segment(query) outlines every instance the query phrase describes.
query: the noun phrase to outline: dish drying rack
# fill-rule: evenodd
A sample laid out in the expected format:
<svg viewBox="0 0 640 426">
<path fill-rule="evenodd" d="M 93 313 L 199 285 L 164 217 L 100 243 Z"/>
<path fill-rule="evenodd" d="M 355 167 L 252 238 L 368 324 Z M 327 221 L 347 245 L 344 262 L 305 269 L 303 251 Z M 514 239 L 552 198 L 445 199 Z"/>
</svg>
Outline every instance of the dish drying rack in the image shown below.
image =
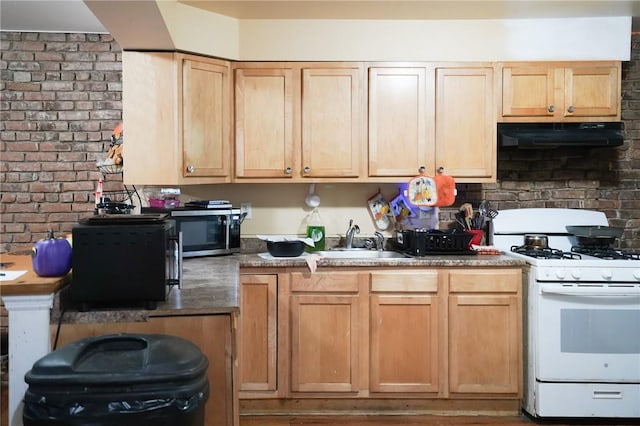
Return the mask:
<svg viewBox="0 0 640 426">
<path fill-rule="evenodd" d="M 129 203 L 133 209 L 136 198 L 137 200 L 138 206 L 141 206 L 142 201 L 135 185 L 128 186 L 122 183 L 122 188 L 118 190 L 110 190 L 102 191 L 102 198 L 107 199 L 108 198 L 110 202 L 119 203 Z M 123 176 L 123 166 L 112 164 L 110 165 L 101 165 L 97 166 L 102 175 L 104 182 L 107 182 L 107 176 L 111 176 L 120 175 L 120 182 L 122 182 Z"/>
</svg>

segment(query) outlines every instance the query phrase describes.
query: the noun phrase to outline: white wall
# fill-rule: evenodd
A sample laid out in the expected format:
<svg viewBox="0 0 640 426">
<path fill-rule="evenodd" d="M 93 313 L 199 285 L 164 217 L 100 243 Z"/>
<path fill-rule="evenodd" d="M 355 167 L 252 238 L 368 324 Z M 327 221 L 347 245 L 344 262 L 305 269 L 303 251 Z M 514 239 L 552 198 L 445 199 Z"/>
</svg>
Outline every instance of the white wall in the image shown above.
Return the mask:
<svg viewBox="0 0 640 426">
<path fill-rule="evenodd" d="M 630 55 L 631 17 L 607 18 L 537 19 L 486 20 L 392 21 L 364 20 L 241 20 L 240 25 L 240 60 L 369 60 L 404 61 L 409 60 L 442 61 L 557 60 L 628 60 Z"/>
<path fill-rule="evenodd" d="M 303 203 L 310 187 L 306 184 L 227 184 L 223 185 L 184 186 L 180 197 L 183 202 L 193 199 L 227 199 L 237 206 L 242 202 L 252 202 L 252 219 L 244 222 L 242 226 L 242 236 L 254 236 L 258 234 L 270 234 L 303 235 L 306 231 L 306 220 L 312 210 Z M 321 197 L 320 213 L 326 228 L 327 237 L 344 236 L 350 218 L 361 228 L 361 236 L 372 236 L 376 229 L 367 209 L 367 200 L 380 190 L 389 202 L 399 192 L 399 185 L 390 184 L 316 184 L 316 193 Z"/>
</svg>

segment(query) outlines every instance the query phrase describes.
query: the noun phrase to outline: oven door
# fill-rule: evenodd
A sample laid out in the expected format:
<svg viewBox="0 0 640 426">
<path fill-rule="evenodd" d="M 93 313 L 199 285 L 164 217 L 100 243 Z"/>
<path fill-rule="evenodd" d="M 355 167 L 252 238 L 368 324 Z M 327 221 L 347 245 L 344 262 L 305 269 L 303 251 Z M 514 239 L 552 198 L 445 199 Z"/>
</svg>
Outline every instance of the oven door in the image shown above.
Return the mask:
<svg viewBox="0 0 640 426">
<path fill-rule="evenodd" d="M 539 287 L 536 325 L 537 349 L 536 378 L 540 381 L 612 382 L 619 383 L 640 383 L 640 299 L 640 286 L 632 284 L 596 284 L 536 283 Z"/>
</svg>

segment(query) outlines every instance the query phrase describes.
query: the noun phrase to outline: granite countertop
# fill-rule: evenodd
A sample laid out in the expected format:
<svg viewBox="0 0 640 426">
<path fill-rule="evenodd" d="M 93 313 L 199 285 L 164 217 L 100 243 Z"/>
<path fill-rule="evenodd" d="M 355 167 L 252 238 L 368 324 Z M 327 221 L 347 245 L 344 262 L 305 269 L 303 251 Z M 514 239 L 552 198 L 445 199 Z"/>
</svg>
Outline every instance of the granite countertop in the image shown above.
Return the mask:
<svg viewBox="0 0 640 426">
<path fill-rule="evenodd" d="M 307 256 L 292 258 L 265 258 L 256 253 L 246 253 L 226 256 L 191 258 L 184 259 L 182 288 L 172 287 L 165 302 L 159 302 L 156 309 L 148 310 L 137 308 L 115 308 L 80 312 L 65 308 L 62 323 L 127 322 L 146 321 L 148 317 L 161 316 L 222 314 L 236 313 L 239 309 L 239 268 L 304 268 L 308 270 Z M 317 260 L 317 271 L 330 267 L 458 267 L 518 267 L 525 266 L 527 262 L 503 255 L 449 255 L 394 259 L 332 259 L 322 258 Z M 52 323 L 59 322 L 61 307 L 66 305 L 65 301 L 69 296 L 67 287 L 55 296 L 51 319 Z"/>
<path fill-rule="evenodd" d="M 418 257 L 372 259 L 334 258 L 322 258 L 317 261 L 318 271 L 323 267 L 450 267 L 505 267 L 514 266 L 518 267 L 525 266 L 526 262 L 510 256 L 502 255 L 481 255 L 438 255 Z M 307 256 L 288 258 L 261 257 L 258 253 L 236 255 L 241 268 L 253 267 L 257 268 L 272 267 L 307 267 Z"/>
<path fill-rule="evenodd" d="M 99 309 L 95 308 L 86 312 L 80 312 L 71 308 L 64 310 L 63 323 L 131 322 L 145 321 L 150 317 L 184 315 L 227 314 L 239 311 L 239 263 L 236 255 L 231 256 L 207 257 L 185 259 L 183 267 L 183 280 L 182 289 L 175 286 L 170 287 L 166 302 L 158 302 L 156 309 L 150 310 L 139 308 L 121 308 Z M 55 296 L 50 322 L 55 323 L 59 321 L 62 308 L 67 305 L 69 286 Z"/>
</svg>

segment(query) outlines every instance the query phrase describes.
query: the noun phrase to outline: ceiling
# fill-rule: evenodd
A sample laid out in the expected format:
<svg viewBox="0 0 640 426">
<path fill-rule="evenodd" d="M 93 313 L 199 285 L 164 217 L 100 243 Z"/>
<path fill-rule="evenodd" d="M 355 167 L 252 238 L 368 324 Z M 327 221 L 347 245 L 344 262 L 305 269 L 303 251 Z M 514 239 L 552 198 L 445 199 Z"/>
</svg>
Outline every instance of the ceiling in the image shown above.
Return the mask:
<svg viewBox="0 0 640 426">
<path fill-rule="evenodd" d="M 633 31 L 640 31 L 640 1 L 596 0 L 496 0 L 492 1 L 478 0 L 316 0 L 238 0 L 228 1 L 206 0 L 160 0 L 173 1 L 205 10 L 241 19 L 454 19 L 501 19 L 627 16 L 633 16 Z M 0 29 L 4 31 L 77 32 L 104 33 L 108 31 L 81 0 L 1 0 L 0 5 Z"/>
</svg>

